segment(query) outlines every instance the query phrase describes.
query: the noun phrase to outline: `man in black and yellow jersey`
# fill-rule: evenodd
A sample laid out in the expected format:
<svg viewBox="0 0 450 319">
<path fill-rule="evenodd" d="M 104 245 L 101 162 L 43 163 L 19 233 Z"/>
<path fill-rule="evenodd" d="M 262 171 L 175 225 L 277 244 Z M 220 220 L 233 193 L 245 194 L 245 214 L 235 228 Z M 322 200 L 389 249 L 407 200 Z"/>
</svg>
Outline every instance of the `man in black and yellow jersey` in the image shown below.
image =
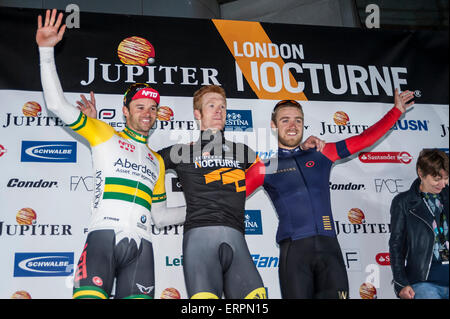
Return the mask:
<svg viewBox="0 0 450 319">
<path fill-rule="evenodd" d="M 157 110 L 160 99 L 159 93 L 146 85 L 132 85 L 125 93 L 123 110 L 127 125 L 123 131 L 117 132 L 109 125 L 99 120 L 88 117 L 65 99 L 56 70 L 53 48 L 62 38 L 65 31 L 65 25 L 61 26 L 62 12 L 58 17 L 55 8 L 53 11 L 47 10 L 44 24 L 40 15 L 38 19 L 38 27 L 36 41 L 39 47 L 42 86 L 48 109 L 53 112 L 74 131 L 85 138 L 91 147 L 96 188 L 102 191 L 95 194 L 87 239 L 75 273 L 73 298 L 109 298 L 115 278 L 116 282 L 115 298 L 154 298 L 154 270 L 153 249 L 151 239 L 151 217 L 157 227 L 184 222 L 185 208 L 167 209 L 164 182 L 165 171 L 164 162 L 159 154 L 150 149 L 147 145 L 148 132 L 155 122 Z"/>
<path fill-rule="evenodd" d="M 176 172 L 184 191 L 187 209 L 183 240 L 183 268 L 187 291 L 190 298 L 199 299 L 210 299 L 221 298 L 223 293 L 226 298 L 239 299 L 266 299 L 266 292 L 261 277 L 253 261 L 245 240 L 244 214 L 245 210 L 246 189 L 245 176 L 246 171 L 259 160 L 255 152 L 245 144 L 232 142 L 224 138 L 224 130 L 226 119 L 226 97 L 224 88 L 214 85 L 200 87 L 193 95 L 194 115 L 200 126 L 200 138 L 189 144 L 176 144 L 159 151 L 164 160 L 166 169 L 172 169 Z"/>
</svg>

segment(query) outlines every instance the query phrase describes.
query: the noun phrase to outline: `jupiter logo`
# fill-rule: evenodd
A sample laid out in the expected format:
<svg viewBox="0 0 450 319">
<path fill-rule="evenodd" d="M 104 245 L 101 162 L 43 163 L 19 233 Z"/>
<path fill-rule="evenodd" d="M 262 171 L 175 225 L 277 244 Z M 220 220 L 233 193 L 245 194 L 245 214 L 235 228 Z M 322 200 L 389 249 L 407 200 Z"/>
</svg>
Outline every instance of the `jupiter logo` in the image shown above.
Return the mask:
<svg viewBox="0 0 450 319">
<path fill-rule="evenodd" d="M 123 64 L 133 65 L 144 66 L 154 63 L 155 59 L 155 50 L 153 46 L 149 41 L 144 38 L 136 36 L 132 36 L 121 41 L 118 47 L 117 52 L 118 56 L 120 60 Z"/>
<path fill-rule="evenodd" d="M 165 288 L 161 294 L 161 299 L 179 299 L 181 298 L 180 294 L 178 290 L 174 288 Z"/>
<path fill-rule="evenodd" d="M 41 116 L 42 112 L 42 108 L 41 107 L 37 102 L 31 101 L 26 103 L 25 103 L 22 108 L 22 111 L 25 116 L 30 117 L 36 117 Z"/>
<path fill-rule="evenodd" d="M 173 120 L 174 116 L 174 112 L 173 111 L 170 107 L 166 106 L 160 106 L 158 109 L 157 115 L 157 119 L 160 121 L 169 121 Z"/>
<path fill-rule="evenodd" d="M 11 297 L 11 299 L 32 299 L 30 294 L 26 291 L 22 290 L 20 291 L 16 291 Z"/>
<path fill-rule="evenodd" d="M 347 125 L 349 121 L 349 117 L 346 113 L 342 111 L 338 111 L 333 115 L 333 119 L 336 125 Z"/>
<path fill-rule="evenodd" d="M 365 223 L 365 216 L 362 210 L 358 208 L 353 208 L 349 210 L 348 214 L 348 218 L 351 224 L 360 224 Z"/>
<path fill-rule="evenodd" d="M 36 218 L 37 216 L 35 211 L 31 208 L 23 208 L 17 213 L 16 218 L 16 220 L 19 225 L 31 225 L 36 223 Z"/>
<path fill-rule="evenodd" d="M 366 282 L 361 285 L 359 290 L 360 296 L 363 299 L 377 299 L 377 291 L 374 285 L 373 285 L 370 283 Z"/>
</svg>

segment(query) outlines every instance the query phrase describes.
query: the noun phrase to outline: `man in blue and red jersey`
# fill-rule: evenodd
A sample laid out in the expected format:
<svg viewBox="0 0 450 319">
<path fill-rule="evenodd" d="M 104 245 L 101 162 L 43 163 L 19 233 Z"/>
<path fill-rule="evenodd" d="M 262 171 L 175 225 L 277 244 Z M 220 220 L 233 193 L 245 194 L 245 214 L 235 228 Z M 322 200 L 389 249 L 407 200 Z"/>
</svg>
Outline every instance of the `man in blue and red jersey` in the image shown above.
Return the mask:
<svg viewBox="0 0 450 319">
<path fill-rule="evenodd" d="M 282 298 L 321 299 L 348 299 L 348 280 L 345 266 L 335 231 L 331 208 L 329 185 L 331 167 L 335 161 L 347 157 L 372 145 L 384 135 L 414 102 L 409 102 L 414 96 L 409 90 L 401 93 L 395 90 L 395 105 L 383 118 L 359 135 L 334 143 L 328 143 L 319 151 L 313 149 L 303 150 L 300 146 L 303 135 L 304 116 L 301 104 L 292 100 L 284 100 L 277 103 L 272 114 L 271 128 L 278 129 L 278 152 L 277 165 L 272 165 L 271 160 L 254 164 L 246 174 L 246 192 L 248 197 L 260 186 L 264 187 L 272 201 L 279 217 L 279 223 L 276 239 L 280 246 L 280 258 L 279 273 Z"/>
</svg>

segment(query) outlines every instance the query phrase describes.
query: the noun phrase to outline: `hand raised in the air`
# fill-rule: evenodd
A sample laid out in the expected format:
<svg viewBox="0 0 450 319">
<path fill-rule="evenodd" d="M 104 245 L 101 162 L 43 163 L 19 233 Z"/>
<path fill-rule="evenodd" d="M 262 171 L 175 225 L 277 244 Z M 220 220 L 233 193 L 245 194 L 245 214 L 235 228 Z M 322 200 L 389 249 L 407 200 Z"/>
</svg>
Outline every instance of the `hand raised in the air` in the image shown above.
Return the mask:
<svg viewBox="0 0 450 319">
<path fill-rule="evenodd" d="M 47 10 L 45 20 L 43 25 L 42 22 L 42 17 L 40 14 L 38 17 L 38 27 L 36 35 L 36 41 L 39 47 L 54 47 L 62 38 L 66 28 L 65 24 L 61 26 L 63 15 L 63 13 L 59 13 L 58 17 L 56 19 L 57 10 L 54 8 L 50 14 L 50 10 Z"/>
</svg>

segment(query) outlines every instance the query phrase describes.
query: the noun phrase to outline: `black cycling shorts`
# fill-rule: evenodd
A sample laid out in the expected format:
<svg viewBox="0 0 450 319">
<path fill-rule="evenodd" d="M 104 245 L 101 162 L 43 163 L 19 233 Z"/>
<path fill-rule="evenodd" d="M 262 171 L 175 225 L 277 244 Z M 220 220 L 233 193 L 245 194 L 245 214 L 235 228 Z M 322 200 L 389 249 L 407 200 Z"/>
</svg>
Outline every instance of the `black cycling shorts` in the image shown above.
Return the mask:
<svg viewBox="0 0 450 319">
<path fill-rule="evenodd" d="M 116 278 L 116 286 L 114 298 L 144 298 L 148 299 L 154 297 L 154 260 L 152 243 L 144 239 L 140 238 L 140 243 L 136 243 L 135 239 L 123 238 L 116 244 L 116 234 L 114 230 L 96 230 L 89 233 L 75 273 L 73 296 L 74 299 L 88 298 L 107 299 L 111 297 L 111 291 Z"/>
<path fill-rule="evenodd" d="M 184 234 L 183 241 L 183 268 L 187 291 L 190 298 L 195 299 L 214 299 L 221 298 L 223 292 L 226 298 L 237 299 L 266 299 L 266 292 L 263 283 L 250 254 L 243 234 L 239 231 L 233 228 L 225 226 L 206 226 L 193 228 L 189 230 Z"/>
<path fill-rule="evenodd" d="M 347 274 L 345 265 L 337 238 L 324 236 L 314 236 L 312 237 L 295 240 L 284 240 L 280 242 L 280 255 L 279 274 L 282 297 L 286 299 L 349 299 L 349 290 Z"/>
</svg>

